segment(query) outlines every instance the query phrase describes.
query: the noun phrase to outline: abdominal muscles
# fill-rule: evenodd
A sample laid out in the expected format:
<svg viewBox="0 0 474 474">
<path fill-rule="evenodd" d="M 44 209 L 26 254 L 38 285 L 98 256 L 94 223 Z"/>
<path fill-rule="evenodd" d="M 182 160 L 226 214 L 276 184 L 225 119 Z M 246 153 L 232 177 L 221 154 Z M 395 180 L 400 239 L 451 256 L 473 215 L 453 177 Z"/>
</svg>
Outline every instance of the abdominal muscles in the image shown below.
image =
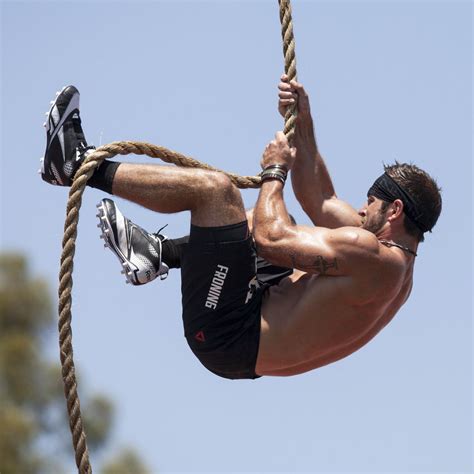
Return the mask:
<svg viewBox="0 0 474 474">
<path fill-rule="evenodd" d="M 333 362 L 349 355 L 364 345 L 378 333 L 393 316 L 398 308 L 393 309 L 386 297 L 382 299 L 376 297 L 363 301 L 355 300 L 349 287 L 350 283 L 345 277 L 326 277 L 301 273 L 284 280 L 277 286 L 270 288 L 262 306 L 262 324 L 260 345 L 257 363 L 257 373 L 261 375 L 291 375 L 307 371 Z"/>
</svg>

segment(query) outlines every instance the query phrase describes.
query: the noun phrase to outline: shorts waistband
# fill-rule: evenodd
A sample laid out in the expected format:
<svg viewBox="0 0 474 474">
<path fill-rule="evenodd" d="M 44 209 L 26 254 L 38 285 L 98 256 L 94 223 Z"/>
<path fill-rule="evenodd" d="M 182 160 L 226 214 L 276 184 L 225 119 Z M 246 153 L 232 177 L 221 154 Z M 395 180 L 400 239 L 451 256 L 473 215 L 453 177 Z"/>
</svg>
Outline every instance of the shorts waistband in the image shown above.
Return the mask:
<svg viewBox="0 0 474 474">
<path fill-rule="evenodd" d="M 246 220 L 241 222 L 224 226 L 212 227 L 202 227 L 191 224 L 190 237 L 189 243 L 221 243 L 242 241 L 248 239 L 249 234 L 248 224 Z"/>
</svg>

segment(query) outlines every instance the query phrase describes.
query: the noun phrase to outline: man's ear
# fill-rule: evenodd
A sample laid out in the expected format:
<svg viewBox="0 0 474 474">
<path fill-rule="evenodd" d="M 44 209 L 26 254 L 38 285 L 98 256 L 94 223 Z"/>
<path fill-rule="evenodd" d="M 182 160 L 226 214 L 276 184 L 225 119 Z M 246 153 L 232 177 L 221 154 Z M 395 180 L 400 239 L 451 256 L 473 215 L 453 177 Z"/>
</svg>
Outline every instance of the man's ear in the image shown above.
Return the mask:
<svg viewBox="0 0 474 474">
<path fill-rule="evenodd" d="M 395 220 L 399 218 L 403 215 L 404 209 L 404 205 L 402 201 L 400 199 L 396 199 L 392 204 L 389 213 L 388 220 L 391 221 Z"/>
</svg>

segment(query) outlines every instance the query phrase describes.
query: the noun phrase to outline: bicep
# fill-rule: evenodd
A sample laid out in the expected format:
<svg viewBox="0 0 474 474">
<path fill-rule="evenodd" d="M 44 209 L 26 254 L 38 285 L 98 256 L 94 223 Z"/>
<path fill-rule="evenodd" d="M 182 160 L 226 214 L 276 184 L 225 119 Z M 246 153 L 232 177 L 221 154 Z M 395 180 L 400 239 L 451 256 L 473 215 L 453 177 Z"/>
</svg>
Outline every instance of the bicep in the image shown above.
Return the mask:
<svg viewBox="0 0 474 474">
<path fill-rule="evenodd" d="M 351 205 L 335 196 L 325 199 L 320 203 L 309 201 L 302 203 L 303 209 L 312 221 L 314 225 L 328 228 L 329 229 L 334 229 L 347 226 L 358 227 L 361 225 L 361 218 L 356 209 L 354 209 Z"/>
<path fill-rule="evenodd" d="M 366 275 L 370 269 L 375 267 L 379 259 L 379 244 L 376 237 L 372 234 L 363 230 L 352 227 L 347 227 L 332 229 L 294 225 L 286 227 L 274 238 L 263 242 L 257 242 L 259 254 L 271 263 L 300 270 L 308 273 L 332 276 Z"/>
<path fill-rule="evenodd" d="M 308 273 L 328 275 L 341 275 L 341 264 L 344 259 L 343 255 L 338 253 L 336 248 L 331 242 L 331 230 L 327 229 L 295 225 L 288 228 L 277 238 L 262 242 L 257 241 L 258 253 L 271 263 L 285 267 L 297 269 Z"/>
</svg>

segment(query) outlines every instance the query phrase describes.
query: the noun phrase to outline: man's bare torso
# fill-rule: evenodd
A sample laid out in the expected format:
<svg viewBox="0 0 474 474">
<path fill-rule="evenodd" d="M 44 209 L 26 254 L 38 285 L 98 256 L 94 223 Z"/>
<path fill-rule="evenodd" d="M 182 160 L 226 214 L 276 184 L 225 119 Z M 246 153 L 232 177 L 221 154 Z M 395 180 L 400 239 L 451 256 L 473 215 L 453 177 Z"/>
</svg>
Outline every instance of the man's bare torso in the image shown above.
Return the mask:
<svg viewBox="0 0 474 474">
<path fill-rule="evenodd" d="M 388 248 L 380 244 L 380 269 L 371 269 L 370 274 L 363 277 L 318 275 L 298 271 L 275 286 L 271 287 L 265 297 L 262 307 L 262 321 L 260 345 L 256 368 L 258 375 L 296 375 L 325 365 L 345 357 L 359 349 L 374 337 L 393 317 L 409 296 L 412 287 L 413 271 L 413 259 L 397 248 Z M 361 278 L 365 279 L 363 287 L 359 286 Z"/>
</svg>

